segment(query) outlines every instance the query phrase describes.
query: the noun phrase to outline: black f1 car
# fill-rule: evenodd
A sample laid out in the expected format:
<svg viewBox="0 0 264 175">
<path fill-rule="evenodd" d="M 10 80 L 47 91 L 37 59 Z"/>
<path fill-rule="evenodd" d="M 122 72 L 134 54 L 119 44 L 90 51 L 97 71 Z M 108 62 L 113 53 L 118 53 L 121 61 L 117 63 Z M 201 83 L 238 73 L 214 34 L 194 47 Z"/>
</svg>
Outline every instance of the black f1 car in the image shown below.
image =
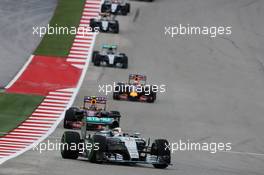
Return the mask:
<svg viewBox="0 0 264 175">
<path fill-rule="evenodd" d="M 129 81 L 127 84 L 123 83 L 117 83 L 117 85 L 115 87 L 113 94 L 113 99 L 116 100 L 123 100 L 136 101 L 152 103 L 156 100 L 156 92 L 153 91 L 153 88 L 154 89 L 152 85 L 146 85 L 146 76 L 144 75 L 134 74 L 130 74 L 129 77 Z"/>
<path fill-rule="evenodd" d="M 101 7 L 101 12 L 106 13 L 106 12 L 109 13 L 116 15 L 120 14 L 123 15 L 127 15 L 130 11 L 130 3 L 126 3 L 128 2 L 125 0 L 105 0 Z"/>
<path fill-rule="evenodd" d="M 112 128 L 119 127 L 120 121 L 121 116 L 119 111 L 109 111 L 111 112 L 106 111 L 106 101 L 107 103 L 106 97 L 102 97 L 86 96 L 84 99 L 83 107 L 81 109 L 76 107 L 72 107 L 67 110 L 65 114 L 64 123 L 64 128 L 69 129 L 80 129 L 86 122 L 86 126 L 88 130 L 100 130 L 104 128 L 105 127 Z"/>
<path fill-rule="evenodd" d="M 130 135 L 127 133 L 123 133 L 120 128 L 116 128 L 112 130 L 106 130 L 100 131 L 91 136 L 92 135 L 88 134 L 84 125 L 82 130 L 81 135 L 77 132 L 66 131 L 63 135 L 61 141 L 61 154 L 64 159 L 77 159 L 78 157 L 82 157 L 87 159 L 93 163 L 107 163 L 146 164 L 152 164 L 156 168 L 163 169 L 168 167 L 171 163 L 171 154 L 168 140 L 162 139 L 157 139 L 150 143 L 150 138 L 146 143 L 145 139 L 141 138 L 139 133 L 137 133 Z M 75 145 L 73 148 L 71 145 Z M 77 147 L 76 145 L 82 145 Z"/>
<path fill-rule="evenodd" d="M 115 45 L 103 45 L 102 48 L 102 52 L 96 51 L 93 52 L 92 61 L 93 62 L 95 66 L 105 66 L 114 67 L 127 68 L 128 66 L 128 57 L 123 53 L 118 53 L 117 50 L 117 46 Z"/>
<path fill-rule="evenodd" d="M 90 26 L 92 30 L 93 31 L 106 32 L 119 33 L 119 23 L 116 19 L 115 21 L 115 16 L 114 16 L 109 13 L 100 13 L 99 16 L 100 14 L 99 18 L 94 18 L 90 19 Z"/>
</svg>

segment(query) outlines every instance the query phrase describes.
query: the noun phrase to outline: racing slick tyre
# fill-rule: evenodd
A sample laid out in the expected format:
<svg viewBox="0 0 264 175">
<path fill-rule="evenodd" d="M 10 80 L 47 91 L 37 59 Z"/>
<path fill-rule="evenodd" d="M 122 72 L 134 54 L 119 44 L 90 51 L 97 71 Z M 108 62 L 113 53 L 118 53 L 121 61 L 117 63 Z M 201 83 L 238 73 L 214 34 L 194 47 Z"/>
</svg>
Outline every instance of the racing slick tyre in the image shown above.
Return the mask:
<svg viewBox="0 0 264 175">
<path fill-rule="evenodd" d="M 121 53 L 119 54 L 123 56 L 122 63 L 122 67 L 123 69 L 127 69 L 128 67 L 128 57 L 123 53 Z"/>
<path fill-rule="evenodd" d="M 109 9 L 107 5 L 106 4 L 102 4 L 101 11 L 101 13 L 106 13 L 108 10 Z"/>
<path fill-rule="evenodd" d="M 110 111 L 112 114 L 113 118 L 121 118 L 121 115 L 119 111 Z"/>
<path fill-rule="evenodd" d="M 127 69 L 128 67 L 128 63 L 127 59 L 128 60 L 126 56 L 126 61 L 124 62 L 123 63 L 122 67 L 123 69 Z"/>
<path fill-rule="evenodd" d="M 77 121 L 76 116 L 75 118 L 76 110 L 80 110 L 78 108 L 72 107 L 70 108 L 66 111 L 64 120 L 63 124 L 65 129 L 72 129 L 72 128 L 71 124 L 70 126 L 68 122 L 72 122 Z"/>
<path fill-rule="evenodd" d="M 110 127 L 112 128 L 116 128 L 120 126 L 119 122 L 120 124 L 120 121 L 121 115 L 119 111 L 111 111 L 111 117 L 114 118 L 115 121 L 114 121 Z"/>
<path fill-rule="evenodd" d="M 79 150 L 77 149 L 80 142 L 80 136 L 78 132 L 66 131 L 63 135 L 61 141 L 61 154 L 64 159 L 76 159 L 78 158 Z M 71 147 L 74 143 L 76 150 L 72 150 Z"/>
<path fill-rule="evenodd" d="M 117 92 L 113 92 L 113 99 L 115 100 L 119 100 L 119 93 Z"/>
<path fill-rule="evenodd" d="M 95 19 L 90 19 L 90 26 L 92 30 L 92 32 L 96 32 L 95 31 L 96 24 Z"/>
<path fill-rule="evenodd" d="M 130 13 L 130 3 L 126 3 L 126 5 L 125 5 L 127 13 Z"/>
<path fill-rule="evenodd" d="M 156 99 L 156 93 L 153 92 L 148 96 L 147 101 L 149 103 L 154 103 Z"/>
<path fill-rule="evenodd" d="M 119 22 L 117 21 L 115 21 L 115 24 L 113 26 L 113 33 L 114 33 L 118 34 L 119 32 Z"/>
<path fill-rule="evenodd" d="M 112 129 L 120 127 L 119 122 L 118 121 L 114 121 L 110 126 L 110 129 Z"/>
<path fill-rule="evenodd" d="M 125 16 L 128 14 L 127 6 L 123 6 L 121 9 L 121 13 L 124 17 Z"/>
<path fill-rule="evenodd" d="M 99 54 L 99 51 L 94 51 L 92 55 L 92 62 L 94 62 Z"/>
<path fill-rule="evenodd" d="M 97 55 L 96 58 L 95 57 L 93 64 L 94 62 L 94 66 L 100 66 L 100 61 L 101 59 L 99 55 Z"/>
<path fill-rule="evenodd" d="M 93 147 L 89 156 L 89 158 L 90 162 L 95 163 L 102 163 L 103 161 L 103 152 L 106 152 L 107 148 L 107 141 L 105 136 L 98 135 L 94 135 L 92 139 L 93 141 Z M 95 145 L 95 143 L 98 147 L 96 150 Z"/>
<path fill-rule="evenodd" d="M 170 150 L 168 146 L 169 146 L 169 142 L 167 140 L 163 139 L 158 139 L 154 141 L 151 147 L 151 155 L 159 156 L 158 157 L 161 163 L 157 164 L 153 164 L 154 167 L 159 169 L 163 169 L 167 168 L 171 161 L 171 155 Z"/>
</svg>

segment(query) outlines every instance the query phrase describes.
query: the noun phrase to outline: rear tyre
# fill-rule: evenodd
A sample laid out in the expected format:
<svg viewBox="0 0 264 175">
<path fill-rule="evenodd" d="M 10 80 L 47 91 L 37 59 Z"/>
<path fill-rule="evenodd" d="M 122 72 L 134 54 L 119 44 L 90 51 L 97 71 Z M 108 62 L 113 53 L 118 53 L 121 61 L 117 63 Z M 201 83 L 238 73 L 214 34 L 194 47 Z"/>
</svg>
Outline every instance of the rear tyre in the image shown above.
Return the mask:
<svg viewBox="0 0 264 175">
<path fill-rule="evenodd" d="M 119 111 L 111 111 L 113 118 L 121 118 L 121 115 Z"/>
<path fill-rule="evenodd" d="M 126 7 L 127 13 L 130 13 L 130 3 L 126 3 Z"/>
<path fill-rule="evenodd" d="M 96 59 L 95 57 L 93 64 L 94 62 L 94 66 L 100 66 L 101 58 L 101 56 L 100 55 L 96 55 Z"/>
<path fill-rule="evenodd" d="M 96 22 L 95 24 L 95 19 L 90 19 L 90 26 L 92 30 L 92 32 L 95 32 Z"/>
<path fill-rule="evenodd" d="M 122 93 L 122 88 L 123 84 L 122 83 L 118 83 L 114 88 L 115 88 L 113 94 L 113 99 L 116 100 L 120 100 L 119 96 L 120 94 L 121 91 Z"/>
<path fill-rule="evenodd" d="M 115 100 L 119 100 L 119 93 L 117 92 L 113 92 L 113 99 Z"/>
<path fill-rule="evenodd" d="M 125 16 L 127 15 L 128 11 L 127 12 L 127 7 L 125 6 L 126 7 L 122 7 L 121 12 L 122 15 Z"/>
<path fill-rule="evenodd" d="M 113 32 L 117 34 L 119 33 L 119 22 L 117 20 L 115 23 Z"/>
<path fill-rule="evenodd" d="M 107 5 L 103 4 L 102 3 L 101 11 L 102 13 L 106 13 L 108 8 L 107 9 Z"/>
<path fill-rule="evenodd" d="M 78 158 L 79 150 L 77 149 L 80 142 L 80 137 L 79 133 L 70 131 L 65 131 L 63 135 L 61 141 L 62 145 L 61 146 L 61 154 L 64 159 L 76 159 Z M 75 149 L 71 149 L 71 147 L 73 144 Z"/>
<path fill-rule="evenodd" d="M 156 155 L 160 159 L 160 163 L 158 164 L 153 164 L 154 167 L 159 169 L 163 169 L 167 168 L 171 161 L 171 155 L 169 147 L 168 149 L 169 142 L 167 140 L 163 139 L 158 139 L 154 141 L 151 147 L 151 155 Z"/>
<path fill-rule="evenodd" d="M 76 112 L 77 109 L 78 111 L 78 108 L 72 107 L 70 108 L 66 111 L 63 124 L 65 129 L 72 129 L 72 127 L 69 123 L 69 122 L 73 122 L 77 121 L 75 116 Z"/>
<path fill-rule="evenodd" d="M 119 122 L 118 121 L 114 121 L 110 126 L 110 129 L 112 129 L 120 127 Z"/>
<path fill-rule="evenodd" d="M 125 54 L 123 58 L 122 67 L 123 69 L 127 69 L 128 67 L 128 58 Z"/>
<path fill-rule="evenodd" d="M 94 51 L 92 55 L 92 62 L 94 62 L 99 54 L 99 51 Z"/>
<path fill-rule="evenodd" d="M 150 103 L 154 103 L 156 99 L 156 93 L 152 92 L 147 98 L 147 102 Z"/>
</svg>

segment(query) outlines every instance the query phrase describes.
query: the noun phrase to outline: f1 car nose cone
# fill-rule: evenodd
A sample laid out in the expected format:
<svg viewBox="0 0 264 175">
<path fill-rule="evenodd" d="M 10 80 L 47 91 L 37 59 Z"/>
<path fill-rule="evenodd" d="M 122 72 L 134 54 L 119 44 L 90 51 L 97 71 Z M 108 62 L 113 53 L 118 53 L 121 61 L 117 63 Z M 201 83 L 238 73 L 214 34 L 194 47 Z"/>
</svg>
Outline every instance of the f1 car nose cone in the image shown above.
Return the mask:
<svg viewBox="0 0 264 175">
<path fill-rule="evenodd" d="M 133 90 L 130 94 L 130 96 L 134 97 L 138 96 L 138 93 L 134 91 Z"/>
</svg>

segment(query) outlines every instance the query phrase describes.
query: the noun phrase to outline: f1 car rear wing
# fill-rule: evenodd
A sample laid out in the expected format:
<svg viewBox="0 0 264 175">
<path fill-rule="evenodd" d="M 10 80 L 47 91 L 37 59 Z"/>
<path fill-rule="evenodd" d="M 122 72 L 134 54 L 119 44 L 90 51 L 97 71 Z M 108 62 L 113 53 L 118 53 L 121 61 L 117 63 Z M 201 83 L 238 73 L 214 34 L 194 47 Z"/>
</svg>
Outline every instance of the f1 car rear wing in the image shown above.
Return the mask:
<svg viewBox="0 0 264 175">
<path fill-rule="evenodd" d="M 139 85 L 145 85 L 146 83 L 147 77 L 145 75 L 135 74 L 130 74 L 129 77 L 129 84 L 136 85 L 134 84 Z"/>
<path fill-rule="evenodd" d="M 117 49 L 117 45 L 105 44 L 103 44 L 102 47 L 104 49 Z"/>
<path fill-rule="evenodd" d="M 106 12 L 104 13 L 100 12 L 102 13 L 99 13 L 99 16 L 106 17 L 111 17 L 111 13 Z"/>
<path fill-rule="evenodd" d="M 99 16 L 102 17 L 103 17 L 114 20 L 116 16 L 117 15 L 114 15 L 110 13 L 106 12 L 107 13 L 99 13 Z"/>
<path fill-rule="evenodd" d="M 107 98 L 105 97 L 89 96 L 85 96 L 84 99 L 84 108 L 88 108 L 87 107 L 86 105 L 93 106 L 93 107 L 97 107 L 99 103 L 100 104 L 103 105 L 103 110 L 107 110 L 106 109 Z"/>
</svg>

